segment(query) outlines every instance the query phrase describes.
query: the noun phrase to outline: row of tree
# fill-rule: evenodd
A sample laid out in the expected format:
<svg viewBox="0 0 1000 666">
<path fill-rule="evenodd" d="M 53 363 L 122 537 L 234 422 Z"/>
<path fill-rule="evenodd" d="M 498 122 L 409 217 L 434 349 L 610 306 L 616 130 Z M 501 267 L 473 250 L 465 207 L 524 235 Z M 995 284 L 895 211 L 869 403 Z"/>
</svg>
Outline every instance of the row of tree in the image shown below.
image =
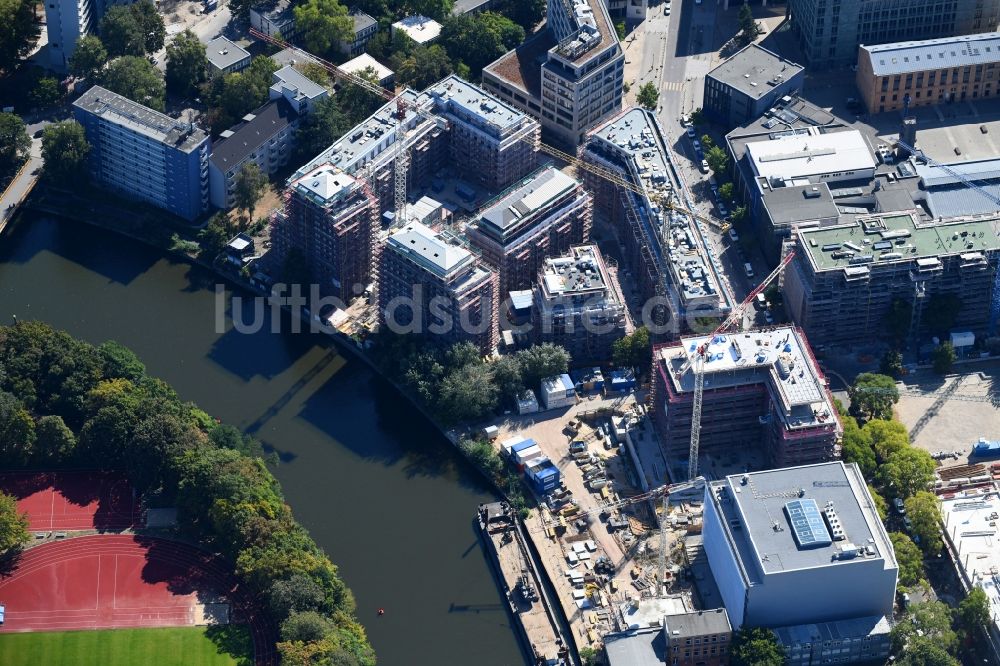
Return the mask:
<svg viewBox="0 0 1000 666">
<path fill-rule="evenodd" d="M 231 426 L 221 424 L 191 403 L 183 402 L 168 385 L 148 375 L 144 366 L 131 351 L 112 341 L 95 347 L 35 321 L 0 329 L 0 462 L 6 469 L 27 465 L 46 468 L 79 467 L 124 470 L 141 496 L 178 508 L 179 522 L 190 536 L 227 557 L 246 588 L 256 592 L 281 627 L 280 650 L 287 663 L 375 664 L 374 655 L 354 614 L 354 600 L 335 567 L 294 518 L 266 464 L 260 445 Z"/>
<path fill-rule="evenodd" d="M 543 378 L 567 372 L 570 354 L 562 347 L 550 344 L 534 346 L 489 362 L 484 360 L 475 346 L 469 343 L 458 343 L 446 348 L 439 347 L 421 336 L 386 333 L 380 336 L 377 351 L 377 361 L 386 376 L 395 377 L 409 393 L 438 421 L 446 425 L 477 421 L 494 413 L 501 404 L 512 404 L 528 388 L 537 389 Z"/>
</svg>

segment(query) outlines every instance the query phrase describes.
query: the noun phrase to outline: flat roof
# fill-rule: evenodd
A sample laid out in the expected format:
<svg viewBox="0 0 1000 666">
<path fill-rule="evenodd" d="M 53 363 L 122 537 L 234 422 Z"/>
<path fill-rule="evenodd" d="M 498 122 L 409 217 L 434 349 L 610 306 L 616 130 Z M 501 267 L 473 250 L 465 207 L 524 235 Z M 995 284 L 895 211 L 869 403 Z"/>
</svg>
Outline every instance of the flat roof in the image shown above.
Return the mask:
<svg viewBox="0 0 1000 666">
<path fill-rule="evenodd" d="M 483 69 L 534 97 L 540 97 L 541 81 L 541 66 L 547 59 L 548 52 L 557 45 L 551 29 L 546 27 Z"/>
<path fill-rule="evenodd" d="M 608 273 L 599 249 L 595 244 L 571 247 L 569 254 L 558 257 L 547 258 L 540 273 L 539 280 L 543 288 L 545 297 L 556 298 L 566 295 L 593 298 L 597 296 L 615 296 L 614 290 L 610 288 Z M 597 307 L 596 301 L 588 300 L 587 307 Z"/>
<path fill-rule="evenodd" d="M 822 133 L 849 129 L 837 118 L 828 112 L 794 95 L 781 98 L 762 116 L 740 127 L 734 129 L 727 134 L 726 139 L 736 162 L 741 161 L 746 151 L 746 146 L 753 142 L 767 141 L 782 135 L 793 133 Z"/>
<path fill-rule="evenodd" d="M 251 7 L 251 10 L 266 19 L 272 22 L 276 22 L 280 19 L 294 21 L 292 0 L 273 0 L 267 4 Z"/>
<path fill-rule="evenodd" d="M 137 133 L 181 151 L 189 152 L 197 148 L 208 138 L 208 134 L 198 126 L 175 119 L 142 105 L 114 92 L 95 84 L 74 102 L 73 106 L 100 117 L 109 122 L 128 128 Z"/>
<path fill-rule="evenodd" d="M 671 639 L 689 637 L 729 633 L 732 629 L 725 607 L 716 609 L 695 611 L 674 615 L 667 615 L 664 619 L 665 629 Z"/>
<path fill-rule="evenodd" d="M 829 218 L 835 219 L 839 218 L 839 211 L 827 183 L 823 182 L 815 185 L 806 185 L 779 187 L 763 191 L 762 201 L 772 222 L 776 226 Z"/>
<path fill-rule="evenodd" d="M 476 221 L 481 226 L 490 228 L 490 235 L 502 241 L 510 229 L 527 217 L 534 216 L 567 193 L 579 187 L 581 183 L 559 170 L 549 165 L 524 183 L 481 211 Z"/>
<path fill-rule="evenodd" d="M 291 183 L 291 188 L 301 195 L 321 206 L 326 206 L 354 190 L 356 180 L 330 164 L 322 164 L 311 170 Z"/>
<path fill-rule="evenodd" d="M 875 76 L 884 76 L 938 69 L 955 68 L 1000 62 L 1000 33 L 995 32 L 984 33 L 918 41 L 909 41 L 867 46 L 862 44 L 861 50 L 868 53 Z"/>
<path fill-rule="evenodd" d="M 274 82 L 270 88 L 280 93 L 284 87 L 296 91 L 296 98 L 314 99 L 328 95 L 329 91 L 324 87 L 305 76 L 292 65 L 287 65 L 273 73 Z"/>
<path fill-rule="evenodd" d="M 622 633 L 605 635 L 604 642 L 609 666 L 661 666 L 666 663 L 668 658 L 666 641 L 662 629 L 647 629 Z"/>
<path fill-rule="evenodd" d="M 223 172 L 240 163 L 248 157 L 278 133 L 287 128 L 299 116 L 284 98 L 271 101 L 244 117 L 244 121 L 229 129 L 230 135 L 213 144 L 210 160 Z"/>
<path fill-rule="evenodd" d="M 210 64 L 219 69 L 223 70 L 241 61 L 250 59 L 250 53 L 234 42 L 223 36 L 220 36 L 213 39 L 206 44 L 206 57 Z"/>
<path fill-rule="evenodd" d="M 837 621 L 787 626 L 772 629 L 782 644 L 787 646 L 818 643 L 870 636 L 883 636 L 887 639 L 892 627 L 890 620 L 885 616 L 868 616 Z"/>
<path fill-rule="evenodd" d="M 934 261 L 941 256 L 959 254 L 974 254 L 1000 250 L 1000 241 L 993 227 L 1000 218 L 1000 212 L 976 216 L 972 215 L 940 220 L 921 220 L 913 210 L 866 215 L 846 224 L 813 229 L 800 229 L 801 246 L 807 249 L 809 259 L 816 271 L 847 269 L 868 269 L 884 264 L 925 260 Z M 875 248 L 876 244 L 886 242 L 892 245 Z"/>
<path fill-rule="evenodd" d="M 456 75 L 452 74 L 428 88 L 424 93 L 434 99 L 437 104 L 453 110 L 457 109 L 467 116 L 476 119 L 501 131 L 518 125 L 529 118 L 526 114 L 506 103 L 479 87 L 462 79 Z"/>
<path fill-rule="evenodd" d="M 568 25 L 577 27 L 575 32 L 565 35 L 556 35 L 559 42 L 552 53 L 574 64 L 581 64 L 599 55 L 609 47 L 620 49 L 618 37 L 609 17 L 605 3 L 600 0 L 568 0 L 554 6 L 567 10 Z"/>
<path fill-rule="evenodd" d="M 871 149 L 861 133 L 857 129 L 829 134 L 795 134 L 764 141 L 758 141 L 747 144 L 746 149 L 756 174 L 761 177 L 787 179 L 833 173 L 873 169 L 877 166 Z"/>
<path fill-rule="evenodd" d="M 772 52 L 756 44 L 750 44 L 709 72 L 709 76 L 755 99 L 762 96 L 804 70 L 802 66 L 787 60 Z"/>
<path fill-rule="evenodd" d="M 355 33 L 358 33 L 374 25 L 377 25 L 377 20 L 363 11 L 355 8 L 350 11 L 354 24 L 353 28 Z"/>
<path fill-rule="evenodd" d="M 473 255 L 467 250 L 447 242 L 444 237 L 423 224 L 416 222 L 410 222 L 401 230 L 388 237 L 387 246 L 395 249 L 404 255 L 419 258 L 421 264 L 427 267 L 440 277 L 445 277 L 453 271 L 473 261 Z"/>
<path fill-rule="evenodd" d="M 401 30 L 417 44 L 424 44 L 434 40 L 439 36 L 442 28 L 441 24 L 429 17 L 417 15 L 413 15 L 402 19 L 392 24 L 393 30 Z"/>
<path fill-rule="evenodd" d="M 877 560 L 892 568 L 896 567 L 893 551 L 870 496 L 865 481 L 856 465 L 833 462 L 732 475 L 711 483 L 709 491 L 716 497 L 715 506 L 721 510 L 723 528 L 737 547 L 737 555 L 751 580 L 762 582 L 756 574 L 759 570 L 764 576 L 798 570 L 850 566 Z M 823 517 L 824 525 L 835 523 L 840 526 L 843 538 L 810 547 L 800 547 L 795 536 L 795 529 L 786 509 L 788 503 L 810 499 L 823 511 L 832 510 L 832 518 Z M 849 557 L 842 556 L 843 548 L 850 545 L 871 551 Z M 729 501 L 718 501 L 720 493 Z"/>
<path fill-rule="evenodd" d="M 765 384 L 781 408 L 776 410 L 784 417 L 789 428 L 806 427 L 836 423 L 833 406 L 823 377 L 801 332 L 789 325 L 769 329 L 711 336 L 683 336 L 679 345 L 660 347 L 660 361 L 664 362 L 676 393 L 689 393 L 694 391 L 694 368 L 689 366 L 682 376 L 677 375 L 685 363 L 693 363 L 699 348 L 704 347 L 706 356 L 704 370 L 706 390 Z"/>
<path fill-rule="evenodd" d="M 701 225 L 688 216 L 672 210 L 662 211 L 650 197 L 672 197 L 674 193 L 671 183 L 670 173 L 674 168 L 670 151 L 659 123 L 651 112 L 637 108 L 633 108 L 601 126 L 591 134 L 590 142 L 605 143 L 628 156 L 625 168 L 646 193 L 641 218 L 646 236 L 657 240 L 650 250 L 662 273 L 669 276 L 687 305 L 696 302 L 705 302 L 720 308 L 732 307 L 732 298 L 720 277 L 721 269 L 719 260 Z"/>
<path fill-rule="evenodd" d="M 340 69 L 349 73 L 356 74 L 368 68 L 372 68 L 375 72 L 378 80 L 381 81 L 393 76 L 393 71 L 379 62 L 367 53 L 363 53 L 339 66 Z"/>
<path fill-rule="evenodd" d="M 991 617 L 995 627 L 1000 628 L 1000 590 L 997 573 L 1000 569 L 1000 541 L 997 537 L 997 515 L 1000 515 L 1000 496 L 992 485 L 987 491 L 963 493 L 951 498 L 941 499 L 941 508 L 944 530 L 956 553 L 955 562 L 967 585 L 979 587 L 986 593 L 991 609 Z"/>
</svg>

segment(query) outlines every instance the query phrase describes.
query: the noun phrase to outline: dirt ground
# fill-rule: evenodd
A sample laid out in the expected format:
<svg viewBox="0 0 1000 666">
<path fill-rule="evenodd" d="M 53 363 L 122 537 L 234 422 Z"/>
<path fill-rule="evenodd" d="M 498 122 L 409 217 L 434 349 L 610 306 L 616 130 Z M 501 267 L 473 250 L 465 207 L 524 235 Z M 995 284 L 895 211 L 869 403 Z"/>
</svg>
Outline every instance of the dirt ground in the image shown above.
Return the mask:
<svg viewBox="0 0 1000 666">
<path fill-rule="evenodd" d="M 932 453 L 940 451 L 954 451 L 961 454 L 957 462 L 966 462 L 972 446 L 981 437 L 1000 439 L 1000 386 L 1000 368 L 990 368 L 969 373 L 941 378 L 930 375 L 923 375 L 898 384 L 901 396 L 896 408 L 897 417 L 907 426 L 913 444 Z"/>
</svg>

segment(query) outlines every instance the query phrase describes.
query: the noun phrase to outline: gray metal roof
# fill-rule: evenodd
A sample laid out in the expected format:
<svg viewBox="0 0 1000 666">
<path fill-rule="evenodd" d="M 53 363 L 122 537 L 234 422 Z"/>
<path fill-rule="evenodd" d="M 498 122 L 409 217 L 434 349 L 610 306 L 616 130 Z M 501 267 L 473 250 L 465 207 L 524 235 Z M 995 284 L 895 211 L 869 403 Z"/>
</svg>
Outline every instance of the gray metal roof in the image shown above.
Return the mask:
<svg viewBox="0 0 1000 666">
<path fill-rule="evenodd" d="M 884 616 L 869 616 L 838 621 L 821 623 L 796 625 L 775 628 L 773 630 L 782 644 L 787 646 L 810 643 L 819 643 L 847 638 L 858 638 L 869 636 L 888 635 L 892 627 L 890 621 Z"/>
<path fill-rule="evenodd" d="M 939 69 L 953 68 L 1000 62 L 1000 32 L 985 33 L 919 41 L 912 41 L 868 46 L 862 45 L 861 50 L 868 53 L 874 74 L 878 76 L 884 76 Z"/>
<path fill-rule="evenodd" d="M 456 106 L 464 115 L 480 121 L 499 130 L 518 125 L 528 118 L 524 113 L 475 85 L 455 75 L 450 75 L 428 88 L 424 93 L 434 99 L 437 106 L 451 109 Z"/>
<path fill-rule="evenodd" d="M 795 63 L 786 60 L 774 53 L 756 44 L 750 44 L 709 72 L 709 76 L 755 99 L 769 92 L 774 86 L 779 85 L 803 71 L 803 67 Z"/>
<path fill-rule="evenodd" d="M 220 36 L 206 43 L 206 57 L 209 63 L 220 70 L 224 70 L 229 67 L 243 60 L 250 61 L 250 54 L 239 45 L 223 36 Z"/>
<path fill-rule="evenodd" d="M 418 262 L 439 276 L 443 277 L 474 260 L 473 255 L 465 249 L 447 242 L 444 237 L 421 223 L 411 222 L 401 230 L 391 235 L 387 242 L 387 247 L 392 248 L 407 256 L 418 258 Z"/>
<path fill-rule="evenodd" d="M 228 137 L 215 143 L 210 160 L 224 173 L 243 161 L 274 136 L 297 119 L 297 114 L 283 97 L 270 102 L 248 115 L 253 117 L 229 129 L 233 133 Z"/>
<path fill-rule="evenodd" d="M 717 505 L 723 513 L 724 527 L 737 547 L 737 554 L 751 580 L 759 580 L 758 572 L 768 575 L 802 569 L 845 566 L 881 559 L 895 567 L 894 555 L 857 465 L 845 465 L 838 461 L 827 463 L 757 472 L 744 475 L 732 475 L 711 484 L 712 491 L 723 495 Z M 799 547 L 785 509 L 787 502 L 813 499 L 821 511 L 832 507 L 845 537 L 823 546 Z M 871 548 L 874 554 L 847 558 L 839 557 L 846 544 Z"/>
<path fill-rule="evenodd" d="M 664 620 L 667 633 L 672 639 L 687 637 L 729 633 L 732 629 L 725 607 L 709 610 L 703 610 L 680 614 L 666 616 Z"/>
<path fill-rule="evenodd" d="M 610 634 L 604 637 L 605 647 L 609 666 L 663 666 L 666 662 L 667 654 L 666 643 L 662 629 L 652 629 L 616 634 Z"/>
<path fill-rule="evenodd" d="M 550 166 L 543 170 L 521 186 L 493 203 L 479 215 L 478 223 L 482 226 L 491 228 L 489 235 L 502 242 L 508 230 L 523 219 L 534 216 L 566 193 L 578 187 L 579 183 L 571 177 Z"/>
<path fill-rule="evenodd" d="M 185 152 L 189 152 L 199 147 L 208 136 L 206 132 L 197 126 L 165 115 L 100 86 L 93 86 L 72 104 L 73 106 L 89 112 L 109 122 L 126 127 L 151 139 Z"/>
</svg>

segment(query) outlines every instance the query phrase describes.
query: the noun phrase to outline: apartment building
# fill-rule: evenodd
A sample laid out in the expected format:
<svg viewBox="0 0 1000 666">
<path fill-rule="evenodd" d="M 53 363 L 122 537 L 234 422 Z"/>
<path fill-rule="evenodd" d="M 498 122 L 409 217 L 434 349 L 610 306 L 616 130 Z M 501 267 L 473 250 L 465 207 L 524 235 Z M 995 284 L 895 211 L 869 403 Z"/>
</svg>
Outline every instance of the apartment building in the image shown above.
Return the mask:
<svg viewBox="0 0 1000 666">
<path fill-rule="evenodd" d="M 639 290 L 640 296 L 650 307 L 650 317 L 657 325 L 667 327 L 674 336 L 687 330 L 691 322 L 701 314 L 724 315 L 733 307 L 733 298 L 722 278 L 722 268 L 702 227 L 688 216 L 660 205 L 664 201 L 691 207 L 690 201 L 679 199 L 688 195 L 673 188 L 676 170 L 666 137 L 654 113 L 634 107 L 592 132 L 582 151 L 581 159 L 625 177 L 640 190 L 642 194 L 620 187 L 588 171 L 583 172 L 584 185 L 593 193 L 595 209 L 601 210 L 616 227 L 625 251 L 623 259 Z"/>
<path fill-rule="evenodd" d="M 378 21 L 359 9 L 354 8 L 349 12 L 353 20 L 353 31 L 350 40 L 339 41 L 339 48 L 344 55 L 352 58 L 364 53 L 367 44 L 378 32 Z"/>
<path fill-rule="evenodd" d="M 367 53 L 363 53 L 339 66 L 342 71 L 352 74 L 361 74 L 369 69 L 374 73 L 377 84 L 384 88 L 394 90 L 394 72 L 379 62 Z"/>
<path fill-rule="evenodd" d="M 99 3 L 94 0 L 46 0 L 45 7 L 49 67 L 55 71 L 63 73 L 68 71 L 69 60 L 75 51 L 77 41 L 92 32 L 103 13 Z"/>
<path fill-rule="evenodd" d="M 566 254 L 571 246 L 588 242 L 592 223 L 592 198 L 579 182 L 553 167 L 546 167 L 515 188 L 501 196 L 482 210 L 473 222 L 466 227 L 466 235 L 471 245 L 481 251 L 483 259 L 499 272 L 500 297 L 506 298 L 509 291 L 528 289 L 535 283 L 546 258 Z"/>
<path fill-rule="evenodd" d="M 452 164 L 460 166 L 462 177 L 490 190 L 501 190 L 534 170 L 540 138 L 540 128 L 537 122 L 512 106 L 488 94 L 482 89 L 452 74 L 424 92 L 432 100 L 435 113 L 449 122 L 449 156 Z"/>
<path fill-rule="evenodd" d="M 269 89 L 269 99 L 274 100 L 282 98 L 291 105 L 297 114 L 302 115 L 309 113 L 319 101 L 329 96 L 329 90 L 323 86 L 309 79 L 293 66 L 288 65 L 279 69 L 272 74 L 272 84 Z"/>
<path fill-rule="evenodd" d="M 922 332 L 928 302 L 935 297 L 942 297 L 962 303 L 954 325 L 963 330 L 985 333 L 988 323 L 995 275 L 1000 257 L 1000 241 L 993 230 L 1000 216 L 997 212 L 951 218 L 922 219 L 914 210 L 861 216 L 853 222 L 815 229 L 799 229 L 793 236 L 796 255 L 785 271 L 783 289 L 785 308 L 796 323 L 804 329 L 814 344 L 859 344 L 888 336 L 887 316 L 897 300 L 910 311 L 909 335 Z"/>
<path fill-rule="evenodd" d="M 406 89 L 400 96 L 407 103 L 401 122 L 409 161 L 407 191 L 429 186 L 435 174 L 450 163 L 459 165 L 463 178 L 495 188 L 505 187 L 530 173 L 535 167 L 540 128 L 534 119 L 489 95 L 480 88 L 452 75 L 421 93 Z M 393 211 L 395 173 L 393 163 L 397 138 L 397 103 L 392 100 L 301 169 L 300 173 L 316 164 L 329 161 L 349 174 L 370 173 L 371 185 L 383 211 Z M 435 113 L 416 113 L 415 106 Z"/>
<path fill-rule="evenodd" d="M 808 342 L 800 329 L 786 326 L 772 329 L 714 336 L 693 336 L 655 347 L 653 357 L 653 393 L 654 421 L 661 446 L 666 455 L 686 458 L 689 450 L 695 379 L 692 365 L 696 355 L 704 352 L 704 387 L 699 451 L 712 455 L 750 446 L 760 447 L 771 466 L 811 464 L 839 458 L 842 430 L 825 377 L 816 362 Z"/>
<path fill-rule="evenodd" d="M 391 25 L 391 36 L 394 37 L 398 32 L 405 35 L 418 45 L 428 46 L 436 40 L 440 36 L 442 25 L 436 21 L 428 17 L 419 15 L 411 15 L 400 20 Z"/>
<path fill-rule="evenodd" d="M 1000 0 L 846 0 L 789 0 L 788 7 L 792 27 L 797 35 L 808 64 L 815 68 L 828 67 L 846 67 L 857 62 L 858 48 L 861 44 L 872 45 L 912 40 L 924 40 L 979 33 L 996 28 L 1000 20 Z"/>
<path fill-rule="evenodd" d="M 209 201 L 209 155 L 211 142 L 208 134 L 193 123 L 176 120 L 99 86 L 93 86 L 72 104 L 74 117 L 81 124 L 92 147 L 88 160 L 90 176 L 104 187 L 130 198 L 147 202 L 189 221 L 195 220 L 207 209 Z"/>
<path fill-rule="evenodd" d="M 537 344 L 550 342 L 567 348 L 575 364 L 600 364 L 610 361 L 613 343 L 631 331 L 625 300 L 616 281 L 612 277 L 597 245 L 574 246 L 564 255 L 546 259 L 533 290 L 532 331 Z"/>
<path fill-rule="evenodd" d="M 299 36 L 294 17 L 293 4 L 291 0 L 266 0 L 262 3 L 252 5 L 249 11 L 250 26 L 270 37 L 279 37 L 288 42 L 294 42 Z"/>
<path fill-rule="evenodd" d="M 302 257 L 312 282 L 319 285 L 321 295 L 338 297 L 345 305 L 361 294 L 376 277 L 375 270 L 380 250 L 377 201 L 364 184 L 330 164 L 316 165 L 302 175 L 291 180 L 284 196 L 284 205 L 272 218 L 272 250 L 268 255 L 274 273 L 281 276 L 286 259 L 294 250 Z"/>
<path fill-rule="evenodd" d="M 250 53 L 236 43 L 223 36 L 218 36 L 208 42 L 205 46 L 208 69 L 210 76 L 219 76 L 229 73 L 239 72 L 249 67 L 251 60 Z"/>
<path fill-rule="evenodd" d="M 859 48 L 856 81 L 862 99 L 870 114 L 961 101 L 995 97 L 1000 91 L 1000 32 L 978 34 L 920 41 L 910 41 L 876 45 L 863 45 Z"/>
<path fill-rule="evenodd" d="M 492 353 L 498 343 L 497 308 L 499 298 L 496 274 L 481 265 L 474 255 L 423 224 L 412 222 L 389 237 L 382 252 L 379 267 L 379 309 L 380 325 L 394 331 L 423 334 L 445 346 L 460 342 L 471 342 L 484 354 Z"/>
<path fill-rule="evenodd" d="M 584 142 L 588 130 L 620 111 L 623 83 L 624 54 L 603 0 L 549 0 L 547 7 L 547 24 L 545 29 L 483 69 L 483 88 L 536 117 L 540 122 L 547 140 L 572 148 Z"/>
<path fill-rule="evenodd" d="M 251 162 L 257 164 L 263 174 L 271 175 L 286 165 L 294 147 L 295 132 L 299 116 L 289 103 L 282 97 L 268 103 L 247 116 L 238 124 L 222 133 L 219 140 L 213 148 L 209 164 L 211 202 L 216 208 L 228 209 L 234 206 L 235 181 L 243 167 Z"/>
<path fill-rule="evenodd" d="M 756 44 L 750 44 L 709 72 L 705 79 L 703 111 L 707 116 L 729 128 L 742 125 L 758 118 L 774 105 L 776 101 L 801 89 L 804 78 L 804 69 L 798 64 L 791 62 Z"/>
<path fill-rule="evenodd" d="M 702 535 L 708 562 L 734 631 L 744 626 L 772 628 L 786 650 L 786 663 L 802 666 L 835 663 L 882 663 L 889 654 L 888 636 L 895 598 L 898 566 L 892 544 L 857 465 L 834 462 L 732 475 L 706 484 Z"/>
</svg>

